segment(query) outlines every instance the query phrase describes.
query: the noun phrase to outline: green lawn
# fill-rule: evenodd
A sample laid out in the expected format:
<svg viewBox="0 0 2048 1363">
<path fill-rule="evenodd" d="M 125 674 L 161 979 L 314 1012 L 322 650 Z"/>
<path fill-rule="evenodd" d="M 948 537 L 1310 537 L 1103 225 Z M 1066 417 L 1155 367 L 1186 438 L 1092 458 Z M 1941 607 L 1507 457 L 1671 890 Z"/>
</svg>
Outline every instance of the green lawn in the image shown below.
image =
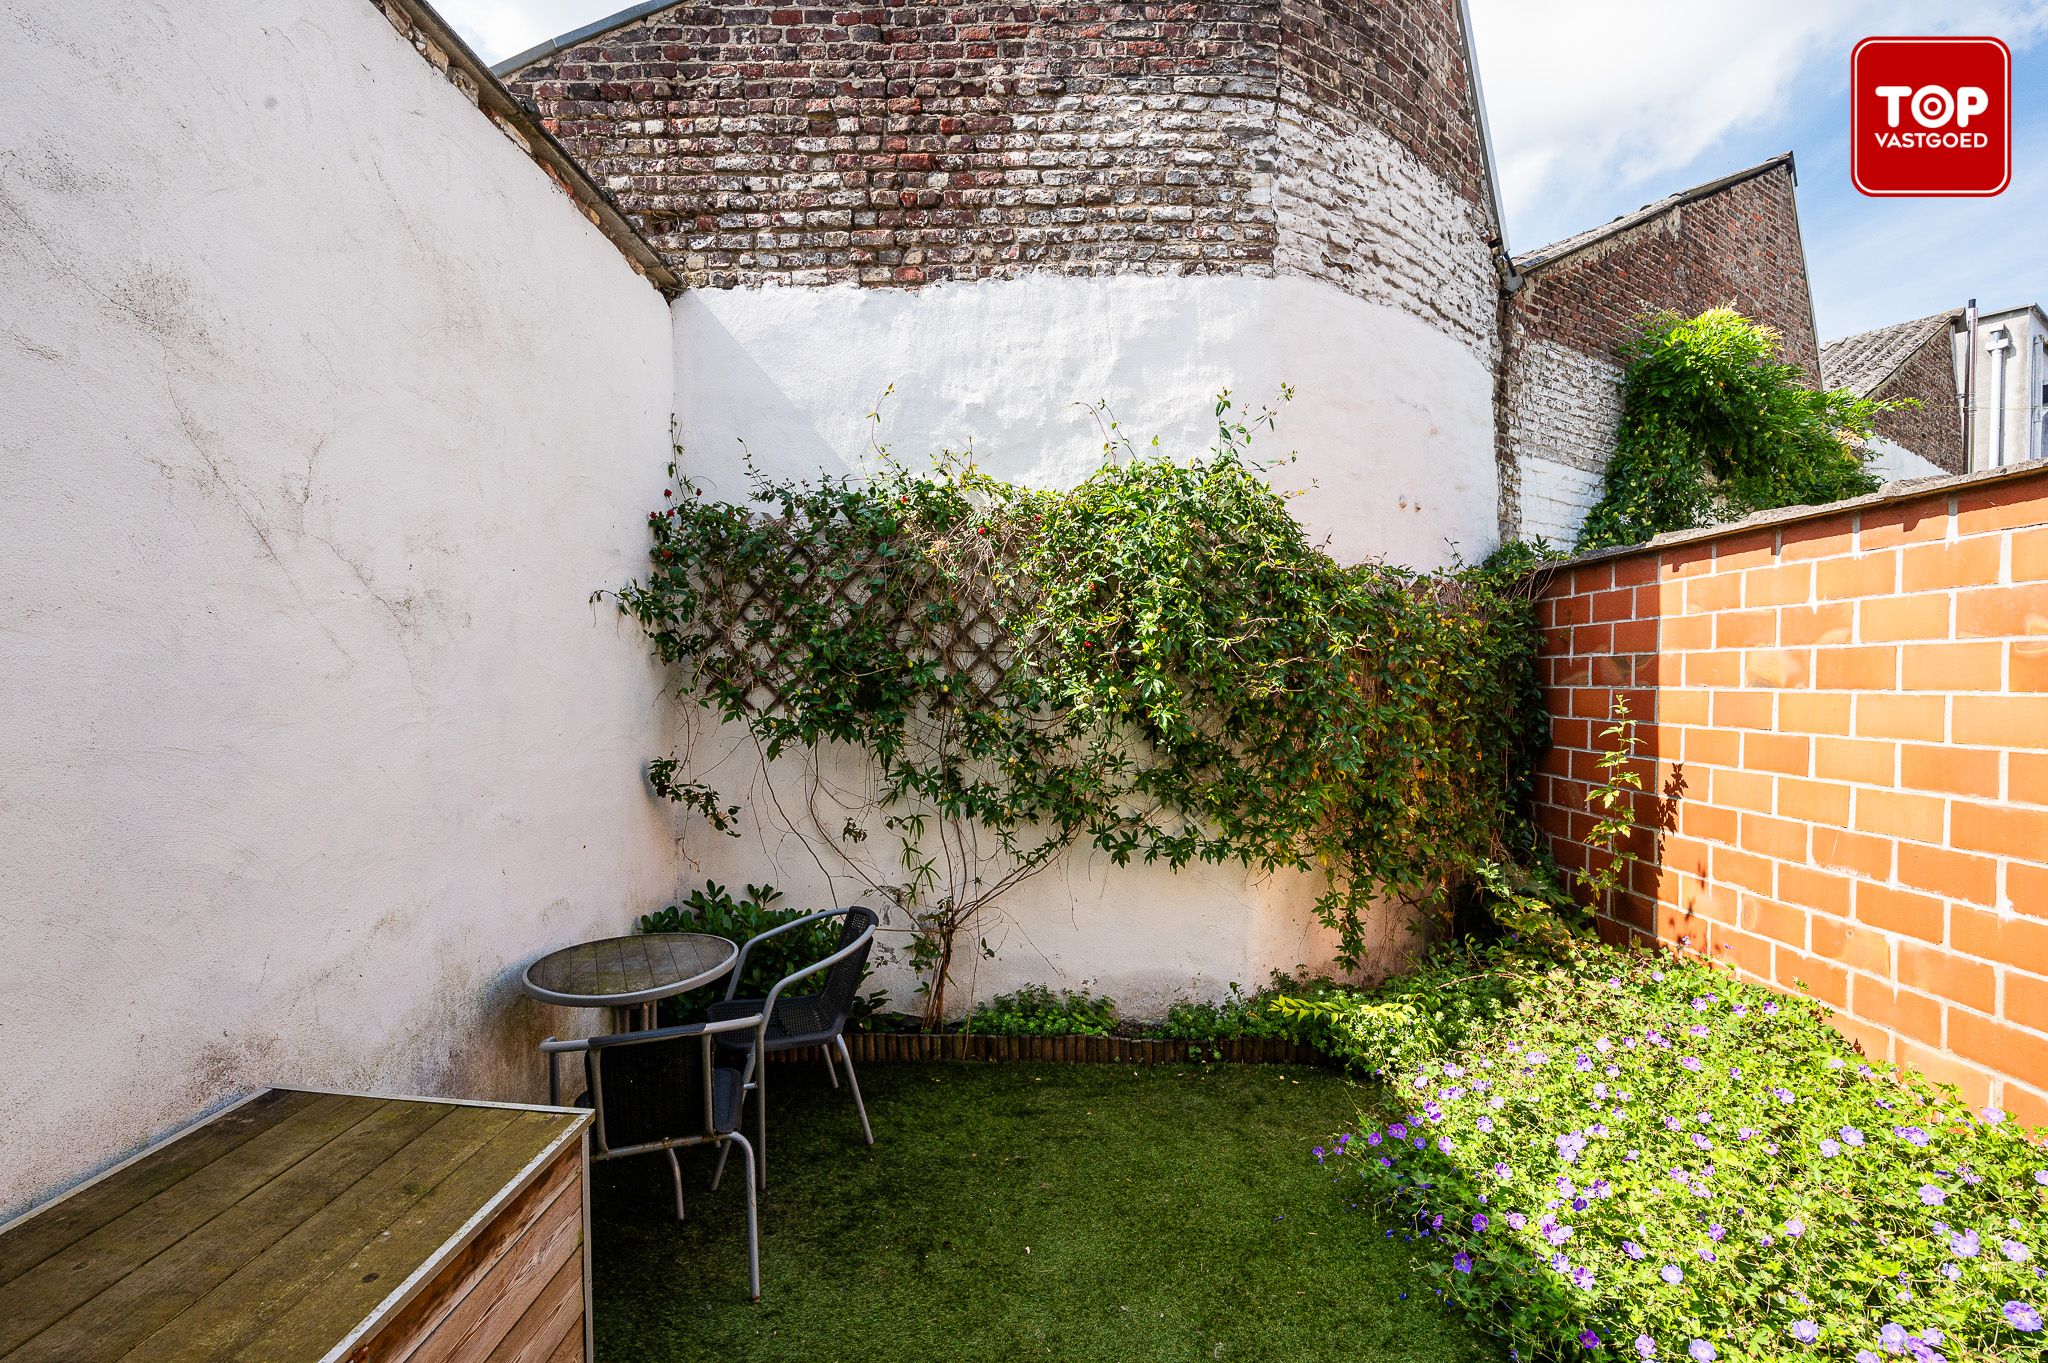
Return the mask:
<svg viewBox="0 0 2048 1363">
<path fill-rule="evenodd" d="M 863 1148 L 850 1102 L 815 1069 L 778 1070 L 771 1091 L 771 1181 L 762 1206 L 763 1301 L 748 1304 L 736 1160 L 720 1193 L 705 1194 L 709 1155 L 685 1154 L 689 1221 L 674 1222 L 665 1160 L 645 1157 L 594 1166 L 595 1315 L 598 1356 L 607 1363 L 680 1360 L 801 1360 L 805 1363 L 1000 1363 L 1029 1358 L 1115 1363 L 1155 1360 L 1411 1360 L 1446 1363 L 1494 1356 L 1408 1275 L 1407 1247 L 1360 1211 L 1346 1210 L 1307 1149 L 1352 1121 L 1365 1093 L 1326 1071 L 1276 1066 L 1159 1067 L 929 1064 L 867 1067 L 861 1075 L 879 1143 Z"/>
</svg>

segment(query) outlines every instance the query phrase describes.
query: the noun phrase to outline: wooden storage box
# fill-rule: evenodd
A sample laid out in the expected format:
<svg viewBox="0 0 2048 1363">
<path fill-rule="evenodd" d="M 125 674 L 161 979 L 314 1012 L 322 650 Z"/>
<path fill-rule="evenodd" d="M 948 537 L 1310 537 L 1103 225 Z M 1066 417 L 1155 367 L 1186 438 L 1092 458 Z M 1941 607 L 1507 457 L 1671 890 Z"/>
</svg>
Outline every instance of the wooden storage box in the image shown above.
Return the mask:
<svg viewBox="0 0 2048 1363">
<path fill-rule="evenodd" d="M 0 1229 L 0 1361 L 84 1363 L 129 1358 L 175 1363 L 206 1360 L 550 1363 L 589 1360 L 587 1112 L 271 1089 L 209 1118 Z"/>
</svg>

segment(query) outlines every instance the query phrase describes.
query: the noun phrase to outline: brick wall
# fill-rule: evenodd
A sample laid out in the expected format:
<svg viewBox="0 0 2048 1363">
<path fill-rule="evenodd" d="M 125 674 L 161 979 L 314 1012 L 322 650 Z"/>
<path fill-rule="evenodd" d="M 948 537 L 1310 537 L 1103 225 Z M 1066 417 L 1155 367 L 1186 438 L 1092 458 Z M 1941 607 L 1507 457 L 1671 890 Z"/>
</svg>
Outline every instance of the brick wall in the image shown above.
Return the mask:
<svg viewBox="0 0 2048 1363">
<path fill-rule="evenodd" d="M 1876 432 L 1951 473 L 1965 472 L 1961 425 L 1958 414 L 1952 337 L 1948 327 L 1941 327 L 1916 349 L 1896 374 L 1873 394 L 1883 399 L 1914 398 L 1920 406 L 1883 413 L 1874 423 Z"/>
<path fill-rule="evenodd" d="M 1681 943 L 1768 985 L 1805 990 L 1838 1011 L 1838 1025 L 1871 1056 L 1917 1067 L 2039 1124 L 2048 1124 L 2048 472 L 1952 480 L 1927 493 L 1865 499 L 1826 514 L 1702 533 L 1557 572 L 1540 602 L 1554 746 L 1539 783 L 1539 816 L 1563 865 L 1587 864 L 1585 795 L 1612 698 L 1625 694 L 1639 723 L 1646 793 L 1639 806 L 1633 883 L 1601 924 L 1606 936 Z"/>
<path fill-rule="evenodd" d="M 1540 251 L 1503 308 L 1503 368 L 1499 399 L 1504 533 L 1541 534 L 1521 508 L 1541 504 L 1556 465 L 1598 474 L 1613 451 L 1619 404 L 1585 401 L 1575 392 L 1562 395 L 1576 411 L 1612 413 L 1600 422 L 1552 420 L 1560 374 L 1614 370 L 1618 345 L 1635 334 L 1644 313 L 1668 308 L 1690 315 L 1725 304 L 1781 332 L 1783 354 L 1818 382 L 1819 361 L 1790 160 L 1780 157 L 1753 174 L 1690 198 L 1691 190 L 1605 236 L 1589 233 L 1584 244 L 1556 255 Z M 1560 356 L 1582 358 L 1579 364 L 1560 363 Z M 1577 535 L 1576 519 L 1565 541 Z"/>
<path fill-rule="evenodd" d="M 672 7 L 554 54 L 507 77 L 693 287 L 846 282 L 889 287 L 1040 272 L 1075 274 L 1273 273 L 1282 230 L 1276 205 L 1291 175 L 1299 197 L 1328 203 L 1327 164 L 1292 164 L 1303 147 L 1358 161 L 1361 135 L 1378 138 L 1342 188 L 1358 196 L 1331 222 L 1308 219 L 1294 228 L 1286 272 L 1311 274 L 1381 298 L 1405 290 L 1427 312 L 1448 270 L 1473 275 L 1454 289 L 1464 331 L 1481 330 L 1490 353 L 1494 313 L 1484 170 L 1454 0 L 1268 0 L 1264 3 L 1034 4 L 918 0 L 868 8 L 775 7 L 716 0 Z M 1404 185 L 1420 167 L 1438 197 L 1396 214 L 1378 181 Z M 1379 269 L 1390 253 L 1418 260 L 1412 268 Z"/>
</svg>

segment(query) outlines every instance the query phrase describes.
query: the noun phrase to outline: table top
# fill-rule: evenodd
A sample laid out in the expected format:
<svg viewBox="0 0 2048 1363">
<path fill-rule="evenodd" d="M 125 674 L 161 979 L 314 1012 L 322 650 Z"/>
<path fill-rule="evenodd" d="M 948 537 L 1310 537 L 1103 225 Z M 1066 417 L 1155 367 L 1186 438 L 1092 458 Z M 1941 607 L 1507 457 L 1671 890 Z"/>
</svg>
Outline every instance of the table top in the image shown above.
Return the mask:
<svg viewBox="0 0 2048 1363">
<path fill-rule="evenodd" d="M 12 1363 L 46 1359 L 87 1363 L 133 1356 L 168 1363 L 205 1360 L 316 1359 L 394 1310 L 478 1234 L 493 1209 L 503 1207 L 573 1152 L 590 1114 L 562 1110 L 270 1089 L 193 1126 L 134 1159 L 0 1229 L 0 1358 Z"/>
<path fill-rule="evenodd" d="M 722 977 L 738 955 L 738 947 L 728 939 L 704 933 L 652 933 L 619 937 L 567 947 L 540 958 L 528 967 L 523 978 L 527 993 L 543 1001 L 570 1007 L 618 1007 L 670 997 Z"/>
</svg>

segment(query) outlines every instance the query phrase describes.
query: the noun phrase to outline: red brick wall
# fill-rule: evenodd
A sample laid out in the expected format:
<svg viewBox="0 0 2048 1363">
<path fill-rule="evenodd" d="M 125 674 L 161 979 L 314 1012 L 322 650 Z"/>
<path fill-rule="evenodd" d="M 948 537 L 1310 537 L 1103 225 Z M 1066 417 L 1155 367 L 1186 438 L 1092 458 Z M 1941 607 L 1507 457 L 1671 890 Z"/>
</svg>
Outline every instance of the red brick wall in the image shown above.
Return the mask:
<svg viewBox="0 0 2048 1363">
<path fill-rule="evenodd" d="M 1508 306 L 1516 342 L 1554 341 L 1591 356 L 1612 359 L 1617 344 L 1637 332 L 1644 312 L 1670 308 L 1690 316 L 1724 304 L 1781 332 L 1783 357 L 1804 367 L 1816 383 L 1820 374 L 1808 279 L 1798 225 L 1793 171 L 1782 161 L 1764 172 L 1695 201 L 1681 204 L 1649 221 L 1529 272 Z"/>
<path fill-rule="evenodd" d="M 1961 425 L 1958 411 L 1951 332 L 1945 326 L 1936 330 L 1873 396 L 1885 399 L 1914 398 L 1921 406 L 1882 413 L 1874 423 L 1875 431 L 1950 472 L 1965 472 Z"/>
<path fill-rule="evenodd" d="M 1602 922 L 1604 935 L 1683 944 L 1768 985 L 1804 990 L 1838 1010 L 1838 1025 L 1871 1056 L 1914 1066 L 2048 1126 L 2048 472 L 1968 481 L 1769 527 L 1738 527 L 1559 571 L 1540 602 L 1554 746 L 1539 782 L 1539 816 L 1563 865 L 1588 863 L 1586 795 L 1612 698 L 1626 694 L 1639 724 L 1646 793 L 1639 805 L 1633 882 Z"/>
<path fill-rule="evenodd" d="M 595 36 L 506 78 L 693 287 L 855 282 L 894 287 L 1022 274 L 1273 273 L 1281 108 L 1329 108 L 1385 132 L 1484 216 L 1485 177 L 1454 0 L 1195 0 L 1189 3 L 1010 4 L 983 0 L 908 0 L 846 8 L 699 0 Z M 1482 252 L 1487 340 L 1491 344 L 1491 272 Z"/>
</svg>

